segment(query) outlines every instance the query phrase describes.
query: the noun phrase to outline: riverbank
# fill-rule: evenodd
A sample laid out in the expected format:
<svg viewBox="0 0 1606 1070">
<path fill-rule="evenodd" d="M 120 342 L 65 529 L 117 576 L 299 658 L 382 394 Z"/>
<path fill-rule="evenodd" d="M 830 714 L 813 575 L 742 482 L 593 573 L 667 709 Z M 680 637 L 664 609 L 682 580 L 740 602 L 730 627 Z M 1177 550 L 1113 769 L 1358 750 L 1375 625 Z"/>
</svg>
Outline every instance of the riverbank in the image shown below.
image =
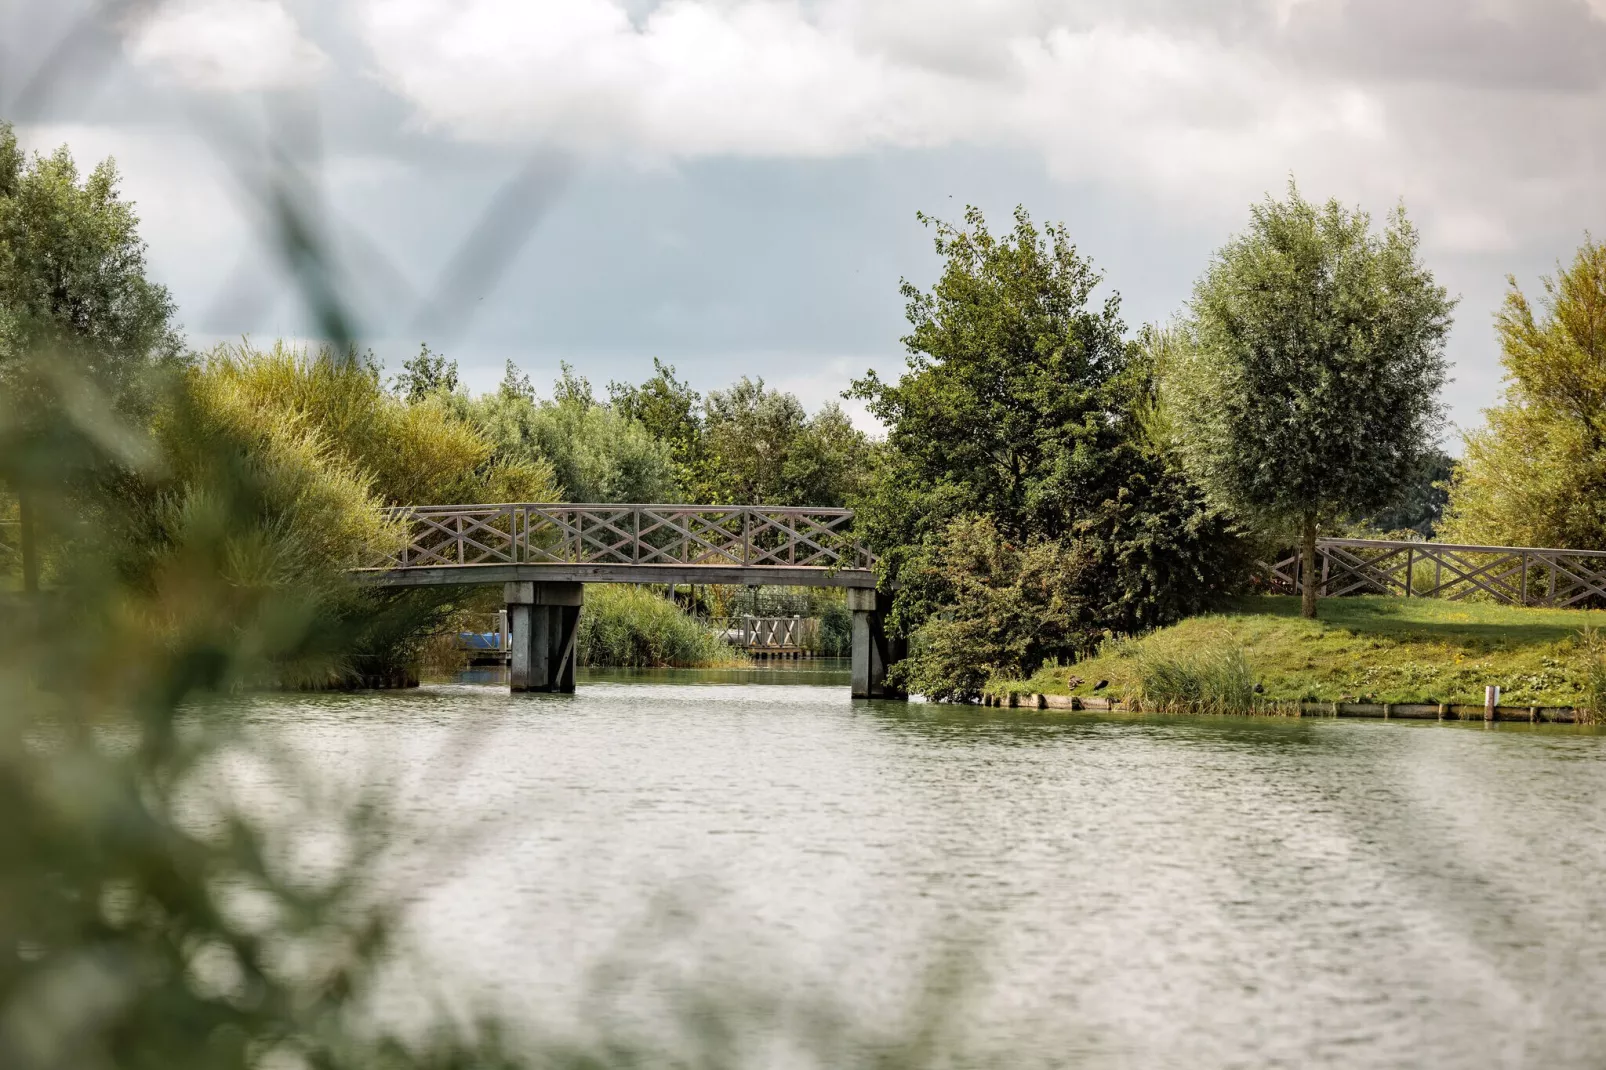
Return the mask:
<svg viewBox="0 0 1606 1070">
<path fill-rule="evenodd" d="M 1481 718 L 1486 685 L 1502 688 L 1501 704 L 1526 721 L 1528 711 L 1597 708 L 1606 683 L 1606 663 L 1597 631 L 1606 627 L 1606 612 L 1526 608 L 1420 599 L 1370 597 L 1323 600 L 1316 622 L 1300 618 L 1297 597 L 1259 597 L 1241 600 L 1222 613 L 1196 617 L 1137 639 L 1107 642 L 1098 656 L 1070 666 L 1049 666 L 1025 681 L 1000 681 L 988 687 L 988 701 L 1020 703 L 1025 695 L 1078 698 L 1090 709 L 1112 703 L 1151 708 L 1179 705 L 1218 707 L 1224 712 L 1249 712 L 1276 704 L 1307 704 L 1316 713 L 1325 706 L 1390 707 L 1456 708 L 1475 707 Z"/>
</svg>

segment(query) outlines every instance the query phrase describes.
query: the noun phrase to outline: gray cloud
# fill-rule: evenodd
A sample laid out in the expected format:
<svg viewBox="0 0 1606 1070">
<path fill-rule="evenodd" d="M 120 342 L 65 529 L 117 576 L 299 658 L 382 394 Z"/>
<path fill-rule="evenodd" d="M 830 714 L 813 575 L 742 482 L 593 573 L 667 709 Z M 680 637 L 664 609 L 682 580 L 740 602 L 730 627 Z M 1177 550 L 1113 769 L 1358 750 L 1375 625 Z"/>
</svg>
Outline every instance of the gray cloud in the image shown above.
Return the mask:
<svg viewBox="0 0 1606 1070">
<path fill-rule="evenodd" d="M 1530 282 L 1590 229 L 1606 233 L 1606 0 L 1225 0 L 1207 5 L 1185 0 L 821 0 L 805 5 L 712 2 L 534 5 L 465 0 L 410 28 L 361 1 L 285 5 L 292 26 L 327 61 L 292 93 L 244 94 L 196 84 L 196 42 L 168 41 L 188 77 L 149 54 L 128 62 L 114 20 L 67 38 L 87 9 L 23 3 L 0 15 L 0 107 L 39 148 L 68 139 L 83 158 L 116 153 L 143 214 L 154 266 L 173 287 L 196 339 L 311 331 L 261 230 L 261 205 L 249 194 L 268 166 L 263 147 L 276 131 L 295 130 L 292 153 L 326 196 L 347 287 L 367 333 L 395 361 L 428 332 L 488 383 L 511 356 L 543 378 L 567 357 L 600 381 L 642 375 L 655 353 L 679 362 L 704 387 L 756 372 L 824 399 L 867 363 L 899 364 L 897 277 L 928 280 L 935 267 L 914 209 L 955 215 L 970 200 L 998 215 L 1025 201 L 1039 218 L 1064 218 L 1126 297 L 1130 322 L 1163 318 L 1179 307 L 1210 251 L 1244 220 L 1247 203 L 1296 174 L 1306 192 L 1384 211 L 1402 195 L 1427 236 L 1427 253 L 1442 279 L 1465 298 L 1452 344 L 1458 379 L 1449 394 L 1459 421 L 1472 424 L 1499 384 L 1489 320 L 1510 270 Z M 494 278 L 453 271 L 453 254 L 531 160 L 545 161 L 541 186 L 518 198 L 530 227 L 490 228 L 512 259 Z M 23 73 L 66 37 L 93 77 L 57 75 L 51 93 L 21 100 Z M 585 9 L 595 22 L 553 27 L 551 12 Z M 559 29 L 570 43 L 543 67 L 537 53 Z M 444 320 L 430 302 L 455 279 Z"/>
</svg>

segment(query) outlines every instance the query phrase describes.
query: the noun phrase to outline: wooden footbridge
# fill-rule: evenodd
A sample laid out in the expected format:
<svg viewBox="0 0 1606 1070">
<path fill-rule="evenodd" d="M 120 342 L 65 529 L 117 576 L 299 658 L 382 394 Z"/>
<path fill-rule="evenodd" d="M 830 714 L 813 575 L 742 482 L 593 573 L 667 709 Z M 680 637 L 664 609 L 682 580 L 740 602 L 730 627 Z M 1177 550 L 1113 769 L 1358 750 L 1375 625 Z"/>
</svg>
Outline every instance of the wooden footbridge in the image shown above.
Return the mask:
<svg viewBox="0 0 1606 1070">
<path fill-rule="evenodd" d="M 903 654 L 882 628 L 887 598 L 877 595 L 872 554 L 852 536 L 853 512 L 845 509 L 644 504 L 489 504 L 417 506 L 392 510 L 392 518 L 402 529 L 401 546 L 393 556 L 357 571 L 367 582 L 388 587 L 503 584 L 511 631 L 511 685 L 514 691 L 573 691 L 575 674 L 575 633 L 586 583 L 722 584 L 844 587 L 853 614 L 851 687 L 856 697 L 895 697 L 885 683 L 886 667 Z"/>
</svg>

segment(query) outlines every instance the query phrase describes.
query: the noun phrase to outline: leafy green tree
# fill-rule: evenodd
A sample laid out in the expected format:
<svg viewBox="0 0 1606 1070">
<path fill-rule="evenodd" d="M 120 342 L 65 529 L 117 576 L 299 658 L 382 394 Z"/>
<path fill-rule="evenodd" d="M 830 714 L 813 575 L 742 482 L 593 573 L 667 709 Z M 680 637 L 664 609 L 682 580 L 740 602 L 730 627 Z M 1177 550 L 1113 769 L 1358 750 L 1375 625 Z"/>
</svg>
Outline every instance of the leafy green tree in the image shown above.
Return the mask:
<svg viewBox="0 0 1606 1070">
<path fill-rule="evenodd" d="M 28 353 L 47 353 L 72 360 L 73 370 L 118 400 L 134 401 L 142 374 L 154 364 L 178 358 L 183 340 L 173 324 L 174 307 L 166 289 L 146 279 L 145 250 L 132 205 L 120 198 L 116 165 L 108 158 L 83 180 L 67 148 L 25 160 L 10 124 L 0 122 L 0 375 L 11 388 Z"/>
<path fill-rule="evenodd" d="M 745 377 L 726 390 L 710 392 L 705 405 L 704 438 L 707 461 L 699 489 L 709 500 L 722 503 L 833 506 L 843 506 L 862 484 L 869 447 L 867 438 L 854 427 L 839 405 L 827 404 L 811 418 L 794 395 L 766 387 L 762 379 L 755 381 Z"/>
<path fill-rule="evenodd" d="M 1164 374 L 1164 394 L 1178 451 L 1191 474 L 1215 500 L 1268 531 L 1297 531 L 1304 547 L 1304 616 L 1316 615 L 1315 546 L 1320 528 L 1346 517 L 1369 514 L 1397 503 L 1436 442 L 1441 415 L 1438 393 L 1447 373 L 1443 351 L 1454 303 L 1418 259 L 1419 238 L 1401 206 L 1381 233 L 1374 232 L 1370 216 L 1332 202 L 1310 205 L 1291 184 L 1286 200 L 1254 205 L 1248 230 L 1224 246 L 1197 285 L 1180 341 Z"/>
<path fill-rule="evenodd" d="M 527 378 L 510 362 L 502 385 L 497 394 L 456 402 L 461 416 L 471 422 L 495 447 L 496 456 L 509 463 L 550 463 L 563 501 L 603 503 L 675 501 L 680 494 L 670 447 L 652 436 L 640 423 L 595 400 L 589 382 L 564 364 L 551 401 L 537 400 Z"/>
<path fill-rule="evenodd" d="M 1507 381 L 1501 403 L 1486 412 L 1487 426 L 1466 436 L 1466 453 L 1453 481 L 1443 535 L 1461 542 L 1606 550 L 1606 246 L 1587 238 L 1570 265 L 1544 281 L 1545 295 L 1537 311 L 1512 278 L 1497 324 Z"/>
<path fill-rule="evenodd" d="M 58 404 L 60 374 L 69 373 L 75 383 L 98 391 L 126 413 L 141 409 L 148 403 L 146 372 L 160 364 L 178 361 L 183 339 L 172 323 L 175 308 L 166 290 L 146 278 L 145 249 L 132 206 L 119 196 L 117 169 L 109 158 L 83 180 L 66 146 L 47 156 L 24 157 L 10 123 L 0 123 L 0 388 L 15 398 L 25 398 L 40 427 L 50 426 L 43 416 Z M 35 537 L 34 490 L 24 482 L 11 483 L 17 503 L 24 589 L 37 590 L 40 567 Z"/>
<path fill-rule="evenodd" d="M 1228 517 L 1211 505 L 1149 436 L 1146 417 L 1153 406 L 1153 374 L 1140 349 L 1125 343 L 1117 296 L 1094 303 L 1100 276 L 1077 252 L 1063 226 L 1038 230 L 1022 208 L 1009 235 L 993 236 L 979 210 L 969 209 L 962 229 L 936 221 L 936 250 L 944 259 L 943 273 L 929 294 L 906 282 L 909 368 L 895 385 L 870 374 L 852 388 L 888 428 L 887 449 L 876 457 L 870 487 L 856 499 L 858 527 L 878 553 L 885 579 L 899 581 L 894 624 L 921 648 L 922 631 L 965 616 L 962 584 L 915 582 L 915 577 L 953 575 L 952 532 L 978 530 L 954 523 L 983 517 L 1013 548 L 1056 542 L 1055 560 L 1076 562 L 1078 626 L 1057 632 L 1059 644 L 1026 643 L 1027 659 L 1079 656 L 1104 631 L 1127 633 L 1166 623 L 1204 607 L 1244 575 L 1245 550 Z"/>
<path fill-rule="evenodd" d="M 1125 366 L 1126 352 L 1117 296 L 1089 307 L 1102 276 L 1076 250 L 1063 226 L 1049 226 L 1041 235 L 1023 209 L 1016 209 L 1013 233 L 995 239 L 978 209 L 969 208 L 962 228 L 919 216 L 936 230 L 935 249 L 946 260 L 941 278 L 929 294 L 906 281 L 901 286 L 912 331 L 902 339 L 909 353 L 909 369 L 897 384 L 885 384 L 873 371 L 852 388 L 888 429 L 888 444 L 908 466 L 907 476 L 942 493 L 943 518 L 969 513 L 991 516 L 1005 534 L 1058 533 L 1068 529 L 1089 478 L 1102 463 L 1111 434 L 1107 387 Z"/>
<path fill-rule="evenodd" d="M 415 403 L 441 393 L 450 394 L 457 391 L 459 384 L 458 368 L 455 361 L 448 361 L 443 355 L 432 352 L 427 344 L 421 344 L 418 355 L 404 362 L 402 372 L 397 375 L 394 384 L 395 391 L 408 402 Z"/>
<path fill-rule="evenodd" d="M 685 382 L 678 380 L 674 366 L 664 364 L 655 356 L 653 375 L 640 385 L 611 381 L 608 388 L 610 406 L 627 419 L 639 422 L 652 436 L 669 445 L 681 487 L 689 489 L 701 483 L 704 460 L 702 396 Z"/>
</svg>

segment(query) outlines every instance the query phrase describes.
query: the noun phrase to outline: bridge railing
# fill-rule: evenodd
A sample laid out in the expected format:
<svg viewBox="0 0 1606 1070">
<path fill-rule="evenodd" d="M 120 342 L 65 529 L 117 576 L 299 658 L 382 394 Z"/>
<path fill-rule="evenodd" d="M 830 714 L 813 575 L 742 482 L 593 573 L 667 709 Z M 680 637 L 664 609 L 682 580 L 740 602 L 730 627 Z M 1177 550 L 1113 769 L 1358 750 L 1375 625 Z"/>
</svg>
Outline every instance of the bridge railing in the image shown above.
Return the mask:
<svg viewBox="0 0 1606 1070">
<path fill-rule="evenodd" d="M 794 651 L 813 650 L 819 647 L 820 621 L 816 618 L 795 616 L 785 617 L 732 616 L 708 618 L 708 627 L 736 647 L 751 651 Z"/>
<path fill-rule="evenodd" d="M 1506 604 L 1565 607 L 1606 604 L 1606 552 L 1439 543 L 1435 542 L 1350 539 L 1320 539 L 1317 545 L 1318 592 L 1324 596 L 1375 594 L 1460 600 L 1471 598 Z M 1263 587 L 1274 593 L 1297 594 L 1302 590 L 1302 555 L 1298 550 L 1263 568 Z"/>
<path fill-rule="evenodd" d="M 852 537 L 851 509 L 640 504 L 489 504 L 402 507 L 390 512 L 407 530 L 403 549 L 383 563 L 393 568 L 539 563 L 752 566 L 793 566 L 868 569 L 874 556 Z"/>
</svg>

